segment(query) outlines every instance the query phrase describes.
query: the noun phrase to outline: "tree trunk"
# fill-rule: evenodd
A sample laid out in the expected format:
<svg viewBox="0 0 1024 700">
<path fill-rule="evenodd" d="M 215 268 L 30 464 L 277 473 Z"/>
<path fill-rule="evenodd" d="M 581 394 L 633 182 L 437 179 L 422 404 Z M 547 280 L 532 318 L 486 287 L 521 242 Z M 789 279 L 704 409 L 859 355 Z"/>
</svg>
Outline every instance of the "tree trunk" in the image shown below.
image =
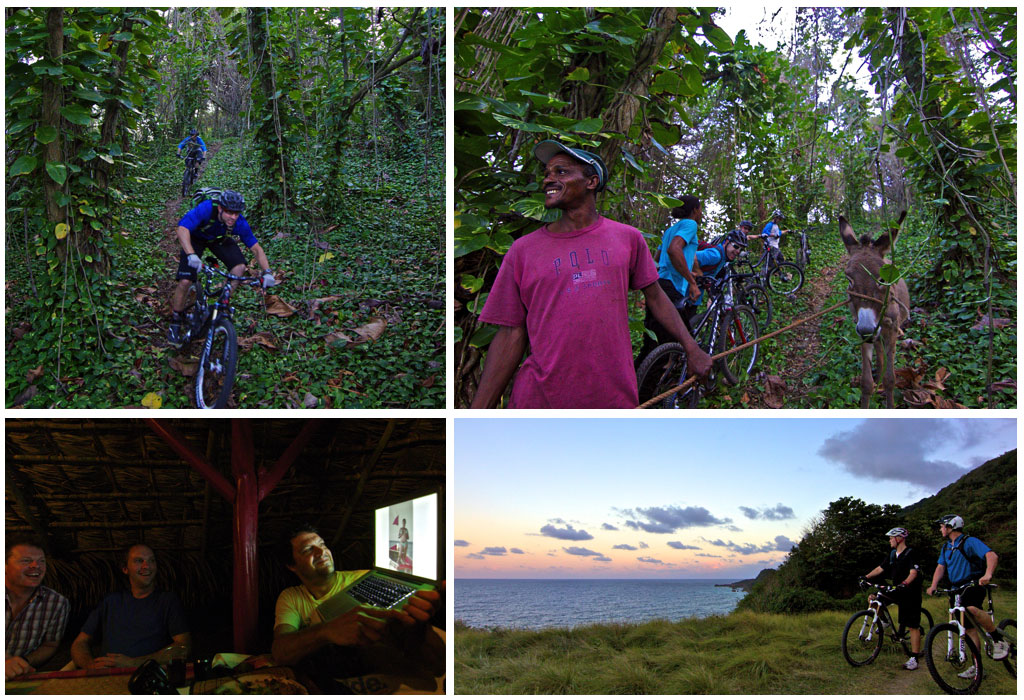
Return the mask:
<svg viewBox="0 0 1024 700">
<path fill-rule="evenodd" d="M 64 222 L 66 217 L 65 208 L 57 204 L 56 196 L 61 189 L 45 170 L 45 164 L 63 164 L 62 152 L 63 134 L 60 111 L 62 92 L 59 80 L 56 76 L 47 75 L 42 81 L 42 123 L 55 129 L 58 137 L 44 146 L 44 168 L 41 176 L 43 181 L 47 220 L 53 225 Z M 61 65 L 63 49 L 63 8 L 50 8 L 46 15 L 48 58 L 55 65 Z"/>
</svg>

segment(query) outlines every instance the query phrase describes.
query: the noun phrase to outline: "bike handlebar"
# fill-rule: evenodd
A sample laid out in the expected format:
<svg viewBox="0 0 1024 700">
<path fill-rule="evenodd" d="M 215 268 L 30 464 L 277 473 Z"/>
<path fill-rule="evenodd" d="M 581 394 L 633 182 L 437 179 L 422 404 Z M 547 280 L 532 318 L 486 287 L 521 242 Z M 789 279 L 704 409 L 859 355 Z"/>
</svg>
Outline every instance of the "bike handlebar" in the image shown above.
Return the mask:
<svg viewBox="0 0 1024 700">
<path fill-rule="evenodd" d="M 210 275 L 215 273 L 231 281 L 235 281 L 251 285 L 257 285 L 262 284 L 262 277 L 241 276 L 237 276 L 230 273 L 220 270 L 218 266 L 214 264 L 202 263 L 200 270 Z"/>
<path fill-rule="evenodd" d="M 977 581 L 970 581 L 956 587 L 946 588 L 935 588 L 935 594 L 943 593 L 952 594 L 961 593 L 971 587 L 981 587 L 987 590 L 990 590 L 998 588 L 998 584 L 990 583 L 983 586 Z"/>
</svg>

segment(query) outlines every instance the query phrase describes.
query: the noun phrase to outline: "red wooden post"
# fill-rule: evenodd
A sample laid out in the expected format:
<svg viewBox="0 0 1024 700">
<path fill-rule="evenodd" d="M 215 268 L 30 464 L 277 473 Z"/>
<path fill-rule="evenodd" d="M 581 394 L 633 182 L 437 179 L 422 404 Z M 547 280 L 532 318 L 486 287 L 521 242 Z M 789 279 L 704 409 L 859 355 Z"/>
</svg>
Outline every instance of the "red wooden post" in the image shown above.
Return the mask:
<svg viewBox="0 0 1024 700">
<path fill-rule="evenodd" d="M 251 653 L 255 650 L 258 609 L 258 550 L 257 543 L 258 527 L 258 488 L 250 422 L 244 420 L 232 419 L 232 467 L 236 482 L 236 494 L 234 514 L 234 598 L 233 602 L 234 644 L 236 651 Z"/>
</svg>

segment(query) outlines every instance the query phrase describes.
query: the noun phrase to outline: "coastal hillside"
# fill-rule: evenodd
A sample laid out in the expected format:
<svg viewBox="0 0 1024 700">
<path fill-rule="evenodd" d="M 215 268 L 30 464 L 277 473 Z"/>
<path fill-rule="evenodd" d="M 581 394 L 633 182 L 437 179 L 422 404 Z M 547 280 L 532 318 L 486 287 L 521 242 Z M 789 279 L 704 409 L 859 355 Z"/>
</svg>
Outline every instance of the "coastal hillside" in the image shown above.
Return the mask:
<svg viewBox="0 0 1024 700">
<path fill-rule="evenodd" d="M 787 615 L 738 611 L 729 615 L 672 622 L 658 620 L 640 624 L 608 624 L 539 631 L 497 629 L 489 630 L 471 629 L 455 623 L 455 694 L 877 694 L 943 694 L 924 668 L 910 673 L 899 669 L 905 657 L 899 648 L 887 643 L 878 659 L 870 666 L 854 669 L 843 660 L 838 646 L 848 612 L 833 612 Z M 986 677 L 980 691 L 986 694 L 1016 694 L 1016 682 L 1001 665 L 985 666 Z M 1016 593 L 1000 590 L 996 598 L 996 612 L 999 619 L 1017 609 Z M 942 599 L 926 599 L 925 606 L 937 621 L 944 616 Z"/>
</svg>

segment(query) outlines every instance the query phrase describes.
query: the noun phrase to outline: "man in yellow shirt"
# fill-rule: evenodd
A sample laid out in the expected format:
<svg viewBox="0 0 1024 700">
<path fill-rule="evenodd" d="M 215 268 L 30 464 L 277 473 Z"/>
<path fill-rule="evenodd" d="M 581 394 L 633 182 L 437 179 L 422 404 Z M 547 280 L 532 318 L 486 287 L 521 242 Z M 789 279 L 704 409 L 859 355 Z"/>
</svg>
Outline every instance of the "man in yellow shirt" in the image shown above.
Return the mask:
<svg viewBox="0 0 1024 700">
<path fill-rule="evenodd" d="M 331 666 L 326 671 L 336 678 L 370 672 L 374 663 L 381 646 L 391 649 L 385 656 L 393 659 L 398 649 L 411 658 L 403 661 L 404 665 L 428 668 L 432 676 L 444 672 L 444 643 L 429 624 L 441 595 L 436 591 L 416 591 L 401 611 L 359 606 L 331 620 L 324 620 L 319 613 L 320 604 L 343 590 L 366 571 L 335 571 L 332 553 L 314 527 L 304 525 L 294 529 L 282 544 L 281 556 L 286 565 L 301 580 L 301 585 L 285 589 L 279 596 L 276 605 L 272 654 L 277 664 L 293 666 L 309 660 L 315 666 Z"/>
</svg>

